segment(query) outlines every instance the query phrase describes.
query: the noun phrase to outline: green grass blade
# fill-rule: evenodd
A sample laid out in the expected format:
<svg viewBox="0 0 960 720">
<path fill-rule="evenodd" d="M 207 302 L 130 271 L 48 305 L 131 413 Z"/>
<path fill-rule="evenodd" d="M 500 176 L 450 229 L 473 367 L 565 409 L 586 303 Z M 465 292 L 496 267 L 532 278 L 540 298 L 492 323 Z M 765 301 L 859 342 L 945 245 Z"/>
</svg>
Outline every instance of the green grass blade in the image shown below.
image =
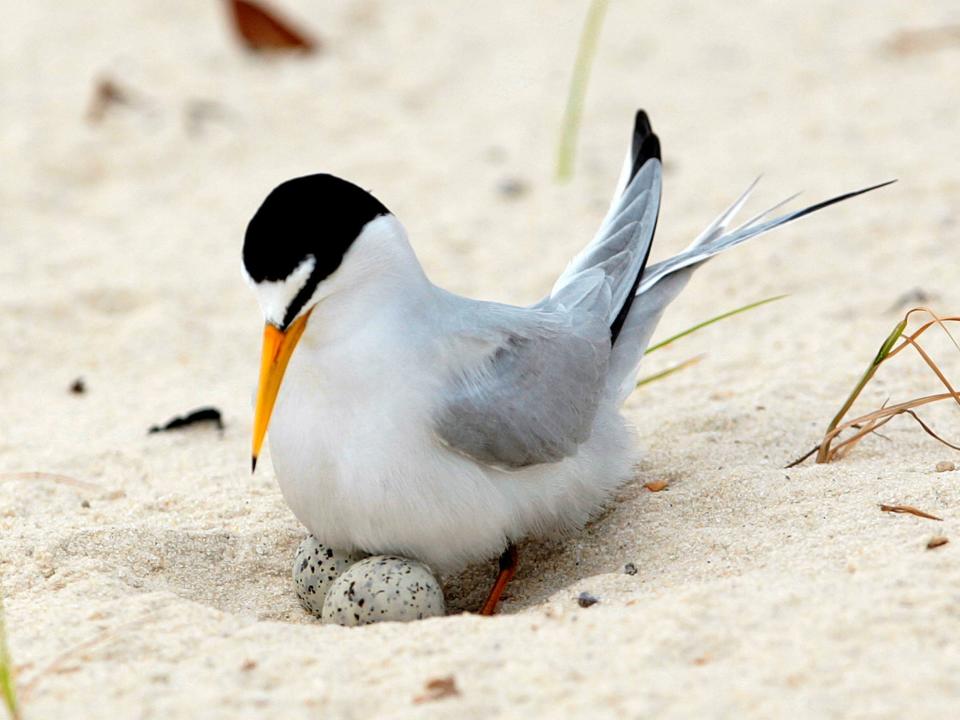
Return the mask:
<svg viewBox="0 0 960 720">
<path fill-rule="evenodd" d="M 787 293 L 760 300 L 713 317 L 684 330 L 654 345 L 648 347 L 645 354 L 649 354 L 670 344 L 677 340 L 715 323 L 772 302 L 788 297 Z"/>
<path fill-rule="evenodd" d="M 600 32 L 608 5 L 608 0 L 591 0 L 581 36 L 563 119 L 558 149 L 557 180 L 566 181 L 572 176 L 576 144 L 587 86 Z"/>
<path fill-rule="evenodd" d="M 12 661 L 7 644 L 5 620 L 3 607 L 2 592 L 0 592 L 0 696 L 12 720 L 19 720 L 20 715 L 16 697 Z"/>
<path fill-rule="evenodd" d="M 640 379 L 636 384 L 636 388 L 665 378 L 673 374 L 696 364 L 706 356 L 706 354 L 701 354 L 654 374 Z"/>
<path fill-rule="evenodd" d="M 880 366 L 886 359 L 898 339 L 902 336 L 908 321 L 909 315 L 898 323 L 885 339 L 874 358 L 840 409 L 830 422 L 824 435 L 825 441 L 820 444 L 816 460 L 817 463 L 825 463 L 829 461 L 831 440 L 827 439 L 853 405 L 867 384 L 873 377 Z"/>
</svg>

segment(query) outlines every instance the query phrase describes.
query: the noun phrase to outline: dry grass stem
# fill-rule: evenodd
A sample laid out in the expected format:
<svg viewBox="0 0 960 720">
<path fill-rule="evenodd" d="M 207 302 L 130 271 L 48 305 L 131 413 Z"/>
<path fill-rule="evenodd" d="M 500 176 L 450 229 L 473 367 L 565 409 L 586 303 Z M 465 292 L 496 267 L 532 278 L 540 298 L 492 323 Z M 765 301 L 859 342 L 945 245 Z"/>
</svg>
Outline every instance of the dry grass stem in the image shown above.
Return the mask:
<svg viewBox="0 0 960 720">
<path fill-rule="evenodd" d="M 922 518 L 937 521 L 942 521 L 942 518 L 927 513 L 912 506 L 904 505 L 894 505 L 880 504 L 881 511 L 886 512 L 902 514 L 910 514 Z"/>
<path fill-rule="evenodd" d="M 927 307 L 911 308 L 886 337 L 874 358 L 828 426 L 820 443 L 815 450 L 817 455 L 816 462 L 825 463 L 844 457 L 864 438 L 872 434 L 895 417 L 904 413 L 913 418 L 927 434 L 952 449 L 960 450 L 960 446 L 950 443 L 937 433 L 913 411 L 916 407 L 951 399 L 960 406 L 960 395 L 936 361 L 918 342 L 918 338 L 934 325 L 940 327 L 960 353 L 960 344 L 949 330 L 948 323 L 960 321 L 958 316 L 942 317 Z M 948 392 L 925 396 L 890 405 L 885 402 L 879 409 L 850 420 L 843 420 L 880 367 L 908 347 L 912 347 Z M 932 317 L 911 333 L 904 334 L 911 317 L 914 313 L 922 313 Z M 791 463 L 787 467 L 798 465 L 814 453 L 811 451 Z M 853 434 L 840 440 L 840 435 L 849 430 L 855 430 Z"/>
<path fill-rule="evenodd" d="M 648 354 L 667 346 L 678 340 L 699 330 L 726 319 L 762 306 L 785 298 L 789 296 L 787 293 L 762 299 L 723 313 L 710 318 L 686 329 L 666 339 L 648 347 L 644 354 Z"/>
<path fill-rule="evenodd" d="M 831 439 L 837 434 L 833 432 L 857 399 L 866 385 L 872 378 L 879 367 L 889 354 L 893 345 L 901 335 L 906 326 L 907 321 L 906 316 L 893 330 L 884 341 L 872 362 L 829 425 L 817 456 L 817 463 L 828 462 L 830 450 L 829 445 Z"/>
<path fill-rule="evenodd" d="M 680 339 L 696 332 L 713 324 L 759 307 L 789 297 L 785 294 L 762 299 L 712 317 L 648 347 L 645 352 L 644 356 L 669 345 Z M 699 362 L 706 354 L 701 354 L 655 374 L 640 379 L 636 384 L 636 388 L 662 379 L 687 368 Z"/>
<path fill-rule="evenodd" d="M 558 180 L 566 182 L 572 175 L 578 134 L 590 72 L 598 43 L 599 35 L 608 6 L 608 0 L 591 0 L 581 36 L 561 127 L 561 134 L 558 149 L 556 175 Z"/>
<path fill-rule="evenodd" d="M 700 354 L 668 368 L 664 370 L 645 377 L 638 380 L 635 387 L 639 387 L 662 379 L 696 364 L 700 362 L 707 354 Z"/>
</svg>

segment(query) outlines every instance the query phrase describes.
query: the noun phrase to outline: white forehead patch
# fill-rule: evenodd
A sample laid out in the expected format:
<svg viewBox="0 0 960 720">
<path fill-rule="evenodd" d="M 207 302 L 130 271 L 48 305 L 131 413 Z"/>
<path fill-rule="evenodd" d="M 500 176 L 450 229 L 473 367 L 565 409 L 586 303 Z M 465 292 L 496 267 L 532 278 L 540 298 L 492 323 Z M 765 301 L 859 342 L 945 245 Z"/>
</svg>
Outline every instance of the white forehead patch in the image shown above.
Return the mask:
<svg viewBox="0 0 960 720">
<path fill-rule="evenodd" d="M 285 279 L 277 281 L 263 281 L 256 284 L 244 269 L 244 274 L 254 291 L 266 321 L 277 326 L 282 326 L 288 308 L 296 296 L 306 284 L 316 265 L 316 261 L 314 255 L 308 255 Z"/>
</svg>

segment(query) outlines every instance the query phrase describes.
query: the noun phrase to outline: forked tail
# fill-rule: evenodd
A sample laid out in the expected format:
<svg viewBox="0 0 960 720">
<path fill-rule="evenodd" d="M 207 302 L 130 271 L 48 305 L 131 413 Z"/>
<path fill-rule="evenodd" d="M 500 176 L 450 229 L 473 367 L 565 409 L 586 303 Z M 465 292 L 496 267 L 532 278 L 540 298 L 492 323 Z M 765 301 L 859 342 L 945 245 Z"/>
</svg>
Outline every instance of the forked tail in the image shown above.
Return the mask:
<svg viewBox="0 0 960 720">
<path fill-rule="evenodd" d="M 736 214 L 744 205 L 756 185 L 756 181 L 695 240 L 686 250 L 675 256 L 646 268 L 636 291 L 636 296 L 623 326 L 620 337 L 613 350 L 608 378 L 608 390 L 616 393 L 621 403 L 634 389 L 638 367 L 655 328 L 668 304 L 681 292 L 695 269 L 714 256 L 747 240 L 834 204 L 880 188 L 896 181 L 892 180 L 831 198 L 769 220 L 763 220 L 795 196 L 759 214 L 732 230 L 727 230 Z"/>
<path fill-rule="evenodd" d="M 665 308 L 682 290 L 695 268 L 713 256 L 751 238 L 836 203 L 887 185 L 892 181 L 840 195 L 770 220 L 765 219 L 796 196 L 789 198 L 730 230 L 730 225 L 756 185 L 757 180 L 680 254 L 651 266 L 647 264 L 658 219 L 662 181 L 660 145 L 644 110 L 637 110 L 630 151 L 627 155 L 610 209 L 593 240 L 571 261 L 543 302 L 555 306 L 580 309 L 600 315 L 609 327 L 613 346 L 607 386 L 622 402 L 633 390 L 638 366 L 652 334 Z"/>
</svg>

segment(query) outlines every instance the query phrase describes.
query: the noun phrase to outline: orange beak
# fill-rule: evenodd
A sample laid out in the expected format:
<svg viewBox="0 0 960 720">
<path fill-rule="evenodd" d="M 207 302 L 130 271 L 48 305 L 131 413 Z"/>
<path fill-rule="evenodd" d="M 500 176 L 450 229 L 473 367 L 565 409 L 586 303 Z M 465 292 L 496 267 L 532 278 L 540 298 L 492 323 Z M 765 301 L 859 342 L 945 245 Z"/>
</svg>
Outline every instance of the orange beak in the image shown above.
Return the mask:
<svg viewBox="0 0 960 720">
<path fill-rule="evenodd" d="M 257 460 L 267 429 L 284 374 L 291 356 L 305 328 L 310 313 L 308 312 L 292 323 L 285 332 L 268 323 L 264 329 L 261 364 L 255 410 L 252 449 L 252 471 L 255 471 Z"/>
</svg>

